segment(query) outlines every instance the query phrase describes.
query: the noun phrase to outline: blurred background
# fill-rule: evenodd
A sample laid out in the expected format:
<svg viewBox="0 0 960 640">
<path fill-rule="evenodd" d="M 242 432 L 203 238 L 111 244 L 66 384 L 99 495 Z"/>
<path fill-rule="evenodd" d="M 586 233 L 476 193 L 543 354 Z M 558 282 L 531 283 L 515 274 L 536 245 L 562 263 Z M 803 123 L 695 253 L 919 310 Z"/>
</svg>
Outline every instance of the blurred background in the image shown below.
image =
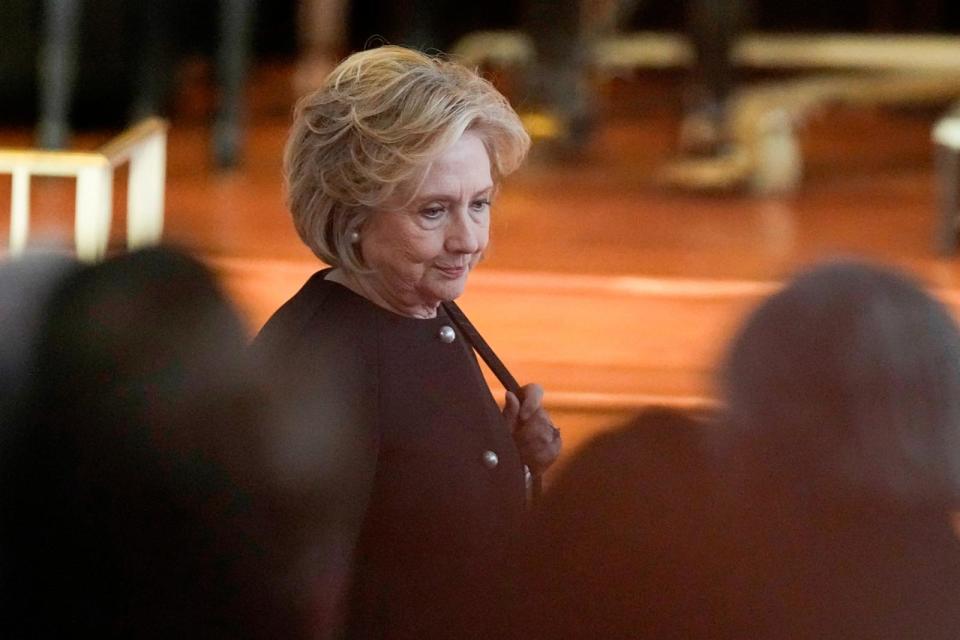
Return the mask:
<svg viewBox="0 0 960 640">
<path fill-rule="evenodd" d="M 712 378 L 718 353 L 745 312 L 799 266 L 832 255 L 860 255 L 913 271 L 954 309 L 960 309 L 960 272 L 955 253 L 960 71 L 960 4 L 943 0 L 787 1 L 539 0 L 472 3 L 419 0 L 202 0 L 3 0 L 0 14 L 0 147 L 95 150 L 147 115 L 168 119 L 164 241 L 188 249 L 214 267 L 246 316 L 251 333 L 320 266 L 296 235 L 282 200 L 281 154 L 294 105 L 343 55 L 387 42 L 450 53 L 481 69 L 510 99 L 536 140 L 528 164 L 506 182 L 495 205 L 492 249 L 464 295 L 463 307 L 522 382 L 539 381 L 572 449 L 588 435 L 648 404 L 710 405 L 715 394 Z M 29 249 L 72 250 L 76 179 L 34 176 L 29 193 Z M 120 167 L 114 179 L 110 252 L 124 250 L 128 169 Z M 0 203 L 11 202 L 12 177 L 0 171 Z M 0 205 L 0 245 L 9 241 L 8 206 Z"/>
</svg>

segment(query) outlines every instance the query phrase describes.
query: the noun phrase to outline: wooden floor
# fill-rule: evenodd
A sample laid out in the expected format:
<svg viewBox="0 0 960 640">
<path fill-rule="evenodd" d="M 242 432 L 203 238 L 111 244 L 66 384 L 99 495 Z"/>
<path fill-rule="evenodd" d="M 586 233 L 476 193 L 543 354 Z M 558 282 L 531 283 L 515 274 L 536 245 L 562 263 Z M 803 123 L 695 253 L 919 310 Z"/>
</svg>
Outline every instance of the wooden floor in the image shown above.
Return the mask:
<svg viewBox="0 0 960 640">
<path fill-rule="evenodd" d="M 462 305 L 521 381 L 538 381 L 547 388 L 547 401 L 571 446 L 644 405 L 661 402 L 697 405 L 713 401 L 713 370 L 727 340 L 746 311 L 793 270 L 812 261 L 837 255 L 862 256 L 901 267 L 918 275 L 960 312 L 960 262 L 934 255 L 935 195 L 929 137 L 937 111 L 827 110 L 809 121 L 800 135 L 808 170 L 802 190 L 786 198 L 757 198 L 746 195 L 698 195 L 666 191 L 653 182 L 652 171 L 673 155 L 682 90 L 676 78 L 661 76 L 612 81 L 599 88 L 599 126 L 583 162 L 557 166 L 534 156 L 525 168 L 507 181 L 495 206 L 492 251 L 473 276 Z M 166 240 L 201 254 L 218 270 L 254 330 L 320 266 L 296 236 L 282 202 L 280 161 L 292 100 L 288 66 L 262 66 L 254 73 L 245 159 L 239 170 L 219 173 L 210 162 L 210 92 L 202 86 L 187 86 L 177 101 L 169 143 Z M 73 186 L 68 180 L 34 180 L 31 240 L 35 245 L 63 245 L 71 242 Z M 120 248 L 123 236 L 123 176 L 119 177 L 112 244 Z M 0 147 L 30 144 L 29 131 L 0 126 Z M 98 131 L 77 136 L 75 148 L 94 148 L 116 132 Z M 0 180 L 0 202 L 9 202 L 9 177 Z M 0 222 L 0 241 L 6 242 L 7 225 Z"/>
</svg>

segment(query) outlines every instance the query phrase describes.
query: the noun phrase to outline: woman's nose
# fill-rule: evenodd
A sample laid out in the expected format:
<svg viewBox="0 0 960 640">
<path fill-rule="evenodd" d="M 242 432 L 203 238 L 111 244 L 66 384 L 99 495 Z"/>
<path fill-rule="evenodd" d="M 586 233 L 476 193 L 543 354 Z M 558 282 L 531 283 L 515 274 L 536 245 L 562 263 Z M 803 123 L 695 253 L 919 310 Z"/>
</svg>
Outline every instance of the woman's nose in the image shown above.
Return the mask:
<svg viewBox="0 0 960 640">
<path fill-rule="evenodd" d="M 484 241 L 485 230 L 482 225 L 472 219 L 467 215 L 458 215 L 454 221 L 448 226 L 446 241 L 446 247 L 448 251 L 458 253 L 476 253 L 481 249 Z"/>
</svg>

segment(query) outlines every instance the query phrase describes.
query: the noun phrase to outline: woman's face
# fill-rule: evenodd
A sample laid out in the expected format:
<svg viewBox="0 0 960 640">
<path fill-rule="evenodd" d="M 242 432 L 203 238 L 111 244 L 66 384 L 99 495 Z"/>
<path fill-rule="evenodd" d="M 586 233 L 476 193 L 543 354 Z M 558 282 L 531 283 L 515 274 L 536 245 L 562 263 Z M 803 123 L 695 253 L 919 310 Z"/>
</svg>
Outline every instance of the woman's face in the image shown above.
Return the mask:
<svg viewBox="0 0 960 640">
<path fill-rule="evenodd" d="M 494 189 L 488 155 L 480 137 L 468 131 L 432 164 L 417 194 L 408 205 L 379 209 L 360 230 L 362 255 L 375 274 L 363 277 L 389 307 L 402 314 L 423 317 L 433 316 L 440 302 L 457 298 L 463 292 L 469 272 L 478 262 L 488 243 L 491 199 Z"/>
</svg>

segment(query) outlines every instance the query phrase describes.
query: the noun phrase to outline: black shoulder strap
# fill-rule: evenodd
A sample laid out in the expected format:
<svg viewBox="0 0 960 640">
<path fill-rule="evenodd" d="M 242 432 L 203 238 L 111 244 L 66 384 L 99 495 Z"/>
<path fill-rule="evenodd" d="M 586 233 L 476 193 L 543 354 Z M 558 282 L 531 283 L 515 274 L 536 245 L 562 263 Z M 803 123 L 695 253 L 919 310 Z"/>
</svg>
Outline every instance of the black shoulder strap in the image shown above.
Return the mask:
<svg viewBox="0 0 960 640">
<path fill-rule="evenodd" d="M 445 301 L 441 303 L 448 316 L 491 370 L 506 390 L 516 394 L 520 391 L 520 385 L 504 364 L 480 334 L 455 302 L 451 301 Z"/>
<path fill-rule="evenodd" d="M 447 315 L 460 332 L 464 335 L 470 344 L 491 370 L 506 390 L 516 394 L 521 401 L 519 384 L 515 378 L 455 302 L 451 301 L 443 301 L 442 305 Z M 538 502 L 542 494 L 542 480 L 540 476 L 531 476 L 527 469 L 529 497 L 530 501 L 534 503 Z"/>
</svg>

